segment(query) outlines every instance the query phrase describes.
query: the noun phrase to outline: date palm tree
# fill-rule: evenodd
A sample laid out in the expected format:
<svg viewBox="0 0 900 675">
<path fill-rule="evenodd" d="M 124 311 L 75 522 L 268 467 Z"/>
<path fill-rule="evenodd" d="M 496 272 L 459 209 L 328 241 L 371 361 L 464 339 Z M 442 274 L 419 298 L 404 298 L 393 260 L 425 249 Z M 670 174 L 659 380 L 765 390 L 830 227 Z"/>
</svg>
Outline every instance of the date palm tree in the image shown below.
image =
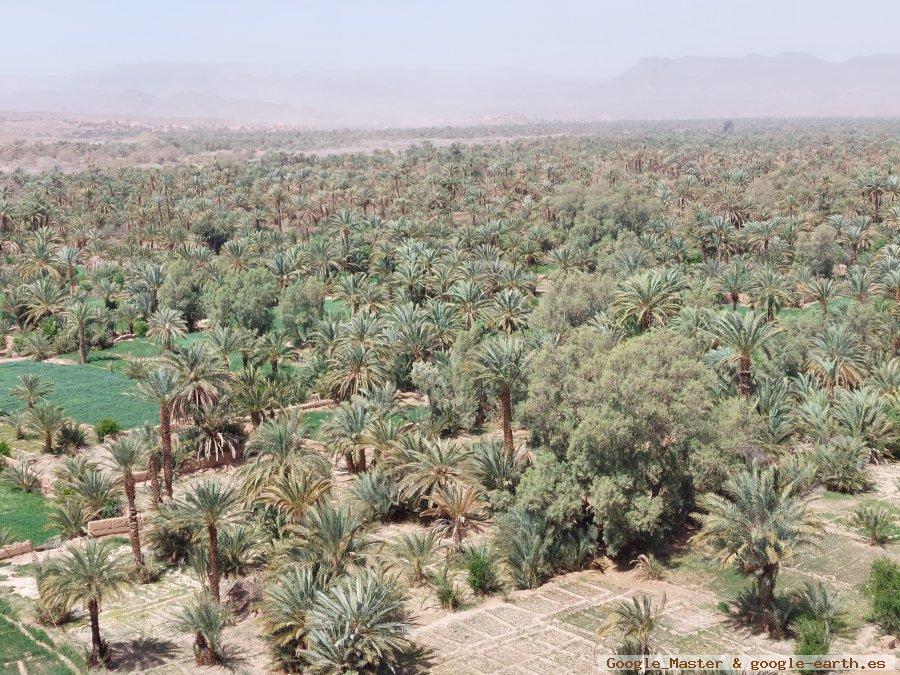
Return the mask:
<svg viewBox="0 0 900 675">
<path fill-rule="evenodd" d="M 677 274 L 673 274 L 666 270 L 652 270 L 630 278 L 623 282 L 614 298 L 612 309 L 619 317 L 622 323 L 634 321 L 641 330 L 646 330 L 655 325 L 661 325 L 678 312 L 681 306 L 681 281 Z"/>
<path fill-rule="evenodd" d="M 26 287 L 26 300 L 28 308 L 24 316 L 32 326 L 39 324 L 44 317 L 51 316 L 59 311 L 68 299 L 67 293 L 51 277 L 40 277 Z"/>
<path fill-rule="evenodd" d="M 151 314 L 148 320 L 148 327 L 147 336 L 152 340 L 161 344 L 164 351 L 169 352 L 173 349 L 173 343 L 176 338 L 184 338 L 187 334 L 187 324 L 179 312 L 170 308 L 161 308 Z"/>
<path fill-rule="evenodd" d="M 753 353 L 766 348 L 767 343 L 781 331 L 780 327 L 766 321 L 765 317 L 750 311 L 743 315 L 732 312 L 720 314 L 710 325 L 709 332 L 716 342 L 727 350 L 725 362 L 736 365 L 738 370 L 738 388 L 740 395 L 750 396 L 752 377 L 751 369 Z"/>
<path fill-rule="evenodd" d="M 307 638 L 310 625 L 309 614 L 317 593 L 322 589 L 322 581 L 313 569 L 296 565 L 289 565 L 278 573 L 264 591 L 263 604 L 264 636 L 272 649 L 276 660 L 282 668 L 289 672 L 300 672 L 309 665 L 304 655 L 307 645 Z"/>
<path fill-rule="evenodd" d="M 28 427 L 37 435 L 42 438 L 43 446 L 43 452 L 50 454 L 53 450 L 53 441 L 55 436 L 67 423 L 69 419 L 62 407 L 44 401 L 39 401 L 26 413 Z"/>
<path fill-rule="evenodd" d="M 404 533 L 391 545 L 390 552 L 391 559 L 398 560 L 408 569 L 411 582 L 416 585 L 423 583 L 427 577 L 428 569 L 436 560 L 441 546 L 434 531 L 429 531 L 425 533 L 419 532 Z"/>
<path fill-rule="evenodd" d="M 88 538 L 83 545 L 73 544 L 67 547 L 62 555 L 48 563 L 49 568 L 45 569 L 48 584 L 52 594 L 61 601 L 70 605 L 84 603 L 88 612 L 90 625 L 92 648 L 88 664 L 92 668 L 105 663 L 108 647 L 101 637 L 100 626 L 100 615 L 103 602 L 114 597 L 133 585 L 133 570 L 126 556 L 115 553 L 117 545 L 113 540 L 102 541 Z"/>
<path fill-rule="evenodd" d="M 471 450 L 468 446 L 448 439 L 429 440 L 425 439 L 421 448 L 416 450 L 401 468 L 400 488 L 403 495 L 412 500 L 413 504 L 419 504 L 437 490 L 455 483 L 464 482 L 472 477 L 474 470 L 474 463 Z"/>
<path fill-rule="evenodd" d="M 134 472 L 145 466 L 145 448 L 140 434 L 121 435 L 107 444 L 106 448 L 115 466 L 121 474 L 121 484 L 126 497 L 127 514 L 129 522 L 129 535 L 134 561 L 135 574 L 145 583 L 148 579 L 148 575 L 141 548 L 139 520 L 136 504 L 136 494 Z"/>
<path fill-rule="evenodd" d="M 174 460 L 172 445 L 172 408 L 176 399 L 182 391 L 178 376 L 171 368 L 160 367 L 150 372 L 143 378 L 136 382 L 138 393 L 159 408 L 159 432 L 163 458 L 164 489 L 167 497 L 171 499 L 173 494 Z M 155 453 L 149 453 L 149 459 L 151 463 L 155 461 Z M 157 467 L 150 466 L 151 475 L 157 472 Z"/>
<path fill-rule="evenodd" d="M 209 479 L 205 479 L 193 486 L 181 499 L 180 506 L 186 518 L 203 526 L 206 531 L 208 543 L 208 556 L 207 567 L 210 594 L 216 603 L 221 602 L 220 587 L 220 568 L 218 532 L 222 526 L 232 521 L 237 514 L 240 501 L 239 492 L 231 486 Z"/>
<path fill-rule="evenodd" d="M 222 362 L 222 367 L 225 371 L 229 369 L 229 361 L 231 353 L 238 352 L 243 343 L 244 339 L 241 330 L 230 327 L 217 325 L 210 329 L 207 333 L 207 339 L 213 350 L 220 358 Z"/>
<path fill-rule="evenodd" d="M 10 389 L 9 395 L 22 401 L 25 405 L 27 410 L 32 410 L 36 404 L 52 395 L 53 391 L 53 387 L 37 375 L 32 373 L 24 373 L 19 376 L 17 385 Z"/>
<path fill-rule="evenodd" d="M 367 556 L 371 554 L 373 542 L 365 533 L 366 523 L 360 515 L 352 511 L 350 507 L 338 507 L 326 499 L 308 510 L 297 530 L 297 543 L 291 552 L 291 558 L 311 566 L 327 579 L 333 579 L 353 571 L 365 565 Z"/>
<path fill-rule="evenodd" d="M 813 339 L 806 368 L 808 372 L 830 389 L 837 387 L 853 387 L 858 385 L 864 376 L 867 368 L 865 354 L 855 335 L 843 325 L 835 324 L 827 328 L 824 332 Z"/>
<path fill-rule="evenodd" d="M 738 303 L 740 294 L 748 290 L 750 283 L 750 272 L 747 263 L 740 258 L 736 258 L 728 265 L 724 268 L 716 281 L 719 289 L 726 295 L 731 304 L 732 310 L 736 310 Z"/>
<path fill-rule="evenodd" d="M 816 277 L 809 282 L 802 284 L 801 290 L 808 298 L 818 304 L 823 314 L 828 314 L 828 306 L 831 301 L 838 297 L 841 292 L 842 288 L 841 284 L 834 279 L 822 277 Z"/>
<path fill-rule="evenodd" d="M 509 334 L 516 330 L 521 330 L 527 326 L 527 319 L 530 309 L 526 298 L 519 290 L 507 288 L 499 292 L 493 299 L 487 311 L 491 316 L 497 328 Z"/>
<path fill-rule="evenodd" d="M 172 418 L 178 420 L 189 420 L 195 411 L 210 408 L 215 405 L 224 394 L 230 378 L 228 371 L 223 369 L 220 362 L 202 342 L 197 342 L 164 355 L 164 364 L 176 375 L 178 391 L 172 402 Z"/>
<path fill-rule="evenodd" d="M 790 561 L 800 547 L 816 543 L 822 532 L 821 525 L 807 499 L 801 495 L 799 479 L 785 480 L 777 469 L 755 467 L 731 477 L 724 487 L 724 495 L 709 493 L 702 496 L 697 502 L 701 512 L 694 514 L 701 526 L 700 532 L 692 538 L 694 542 L 710 546 L 716 552 L 722 564 L 733 563 L 739 574 L 754 577 L 756 589 L 755 597 L 763 626 L 776 636 L 781 629 L 774 617 L 776 580 L 782 565 Z"/>
<path fill-rule="evenodd" d="M 82 365 L 87 363 L 89 343 L 88 333 L 90 326 L 101 318 L 97 307 L 84 298 L 76 298 L 68 304 L 62 313 L 75 332 L 76 341 L 79 355 L 79 360 Z"/>
<path fill-rule="evenodd" d="M 605 622 L 598 630 L 598 636 L 602 636 L 613 630 L 618 632 L 624 644 L 628 646 L 628 654 L 650 656 L 653 648 L 651 639 L 653 634 L 659 626 L 665 610 L 666 598 L 664 594 L 659 602 L 654 602 L 649 595 L 641 593 L 628 600 L 624 600 L 617 603 Z"/>
<path fill-rule="evenodd" d="M 755 309 L 765 310 L 767 320 L 771 321 L 778 312 L 791 301 L 791 293 L 784 278 L 773 266 L 765 266 L 760 270 L 751 283 L 752 304 Z"/>
<path fill-rule="evenodd" d="M 431 507 L 422 512 L 422 517 L 431 517 L 435 519 L 433 527 L 436 533 L 450 537 L 454 544 L 458 545 L 467 534 L 482 531 L 486 517 L 487 503 L 481 499 L 478 489 L 474 486 L 457 483 L 450 483 L 446 487 L 437 489 L 430 497 Z"/>
<path fill-rule="evenodd" d="M 402 595 L 396 587 L 372 572 L 368 571 L 342 578 L 328 590 L 317 593 L 314 604 L 309 614 L 311 626 L 307 635 L 308 648 L 304 654 L 313 669 L 328 672 L 368 671 L 383 667 L 394 670 L 401 655 L 409 649 L 409 642 L 406 637 L 409 627 L 405 614 Z"/>
<path fill-rule="evenodd" d="M 196 665 L 201 666 L 211 666 L 219 663 L 222 658 L 221 633 L 228 624 L 228 613 L 220 604 L 211 597 L 209 593 L 202 592 L 197 594 L 183 606 L 175 621 L 176 628 L 185 632 L 193 633 L 195 637 L 194 646 Z"/>
<path fill-rule="evenodd" d="M 308 510 L 328 497 L 332 488 L 331 480 L 313 471 L 292 471 L 284 470 L 275 475 L 262 496 L 262 502 L 269 504 L 282 513 L 292 522 L 300 522 Z"/>
<path fill-rule="evenodd" d="M 504 445 L 510 452 L 513 448 L 512 419 L 512 398 L 514 389 L 520 385 L 525 376 L 531 355 L 522 339 L 507 337 L 497 337 L 485 343 L 476 357 L 476 375 L 479 380 L 494 390 L 499 398 Z"/>
</svg>

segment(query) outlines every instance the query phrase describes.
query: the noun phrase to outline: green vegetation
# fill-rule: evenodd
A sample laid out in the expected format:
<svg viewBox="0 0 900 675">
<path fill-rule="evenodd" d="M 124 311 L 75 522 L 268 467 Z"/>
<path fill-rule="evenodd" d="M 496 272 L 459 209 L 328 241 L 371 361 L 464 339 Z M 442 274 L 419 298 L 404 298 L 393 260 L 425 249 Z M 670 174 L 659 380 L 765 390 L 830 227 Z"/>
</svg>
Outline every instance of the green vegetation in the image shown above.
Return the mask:
<svg viewBox="0 0 900 675">
<path fill-rule="evenodd" d="M 84 663 L 77 651 L 65 645 L 57 644 L 42 630 L 23 624 L 18 614 L 5 598 L 0 598 L 0 672 L 18 672 L 16 661 L 25 661 L 29 672 L 37 672 L 49 675 L 76 675 L 83 671 Z"/>
<path fill-rule="evenodd" d="M 116 417 L 126 428 L 142 424 L 153 419 L 153 410 L 136 397 L 133 385 L 123 376 L 88 367 L 22 362 L 4 365 L 0 370 L 0 408 L 8 410 L 18 410 L 24 407 L 19 401 L 11 398 L 9 392 L 21 374 L 33 374 L 52 384 L 54 390 L 47 400 L 60 406 L 77 421 L 95 425 L 100 419 Z"/>
<path fill-rule="evenodd" d="M 41 544 L 50 539 L 53 533 L 47 529 L 48 517 L 48 504 L 46 498 L 39 493 L 25 492 L 13 489 L 0 482 L 0 528 L 5 528 L 9 530 L 15 542 L 29 540 L 35 545 Z"/>
<path fill-rule="evenodd" d="M 870 602 L 871 619 L 877 623 L 886 634 L 900 635 L 900 564 L 887 558 L 877 558 L 872 564 L 863 590 Z"/>
<path fill-rule="evenodd" d="M 0 174 L 1 326 L 25 361 L 0 368 L 5 441 L 42 452 L 56 479 L 46 519 L 66 538 L 82 536 L 92 518 L 128 513 L 130 554 L 73 542 L 57 555 L 81 564 L 81 575 L 49 567 L 39 590 L 52 615 L 80 603 L 93 616 L 92 663 L 104 659 L 98 589 L 83 571 L 115 560 L 106 591 L 180 567 L 206 588 L 178 612 L 204 665 L 225 654 L 222 578 L 255 575 L 263 581 L 262 631 L 278 669 L 336 672 L 399 668 L 409 654 L 410 602 L 431 602 L 452 610 L 503 588 L 535 588 L 559 574 L 611 563 L 636 570 L 609 583 L 665 581 L 713 593 L 732 619 L 797 642 L 797 651 L 822 650 L 862 625 L 864 564 L 895 551 L 895 508 L 882 508 L 899 449 L 900 185 L 896 124 L 730 130 L 689 123 L 677 134 L 562 136 L 495 145 L 416 147 L 400 152 L 322 158 L 282 153 L 118 170 Z M 675 633 L 661 598 L 640 595 L 583 624 L 615 634 L 618 649 L 645 654 Z M 879 562 L 865 586 L 875 618 L 890 630 L 895 572 Z M 97 425 L 97 435 L 150 423 L 93 454 L 69 418 Z M 228 460 L 240 456 L 242 464 L 191 478 L 178 470 L 190 459 Z M 296 407 L 313 398 L 331 401 L 322 409 L 302 415 Z M 25 466 L 9 473 L 26 488 L 37 479 Z M 149 496 L 134 481 L 146 469 Z M 73 365 L 45 363 L 59 353 Z M 837 589 L 806 582 L 830 578 Z"/>
</svg>

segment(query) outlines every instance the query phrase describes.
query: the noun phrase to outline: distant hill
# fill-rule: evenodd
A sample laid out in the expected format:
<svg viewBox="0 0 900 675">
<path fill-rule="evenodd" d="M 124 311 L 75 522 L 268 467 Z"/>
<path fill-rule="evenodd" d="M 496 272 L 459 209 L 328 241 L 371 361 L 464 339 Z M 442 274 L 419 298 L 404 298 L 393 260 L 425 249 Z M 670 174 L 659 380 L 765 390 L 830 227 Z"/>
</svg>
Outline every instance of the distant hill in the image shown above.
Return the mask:
<svg viewBox="0 0 900 675">
<path fill-rule="evenodd" d="M 122 65 L 102 70 L 39 79 L 0 78 L 0 109 L 148 117 L 207 118 L 262 125 L 284 124 L 320 127 L 470 124 L 482 121 L 502 121 L 756 117 L 867 117 L 900 116 L 900 54 L 857 57 L 842 63 L 830 63 L 806 54 L 786 53 L 773 56 L 750 55 L 738 58 L 687 57 L 675 59 L 647 58 L 611 80 L 569 79 L 514 70 L 459 71 L 383 69 L 357 70 L 238 64 L 156 63 Z"/>
<path fill-rule="evenodd" d="M 689 57 L 677 59 L 647 58 L 617 77 L 592 89 L 586 96 L 597 114 L 613 117 L 662 118 L 751 117 L 875 117 L 900 115 L 900 55 L 857 57 L 842 63 L 830 63 L 806 54 L 787 53 L 769 57 L 750 55 L 740 58 L 717 58 Z"/>
</svg>

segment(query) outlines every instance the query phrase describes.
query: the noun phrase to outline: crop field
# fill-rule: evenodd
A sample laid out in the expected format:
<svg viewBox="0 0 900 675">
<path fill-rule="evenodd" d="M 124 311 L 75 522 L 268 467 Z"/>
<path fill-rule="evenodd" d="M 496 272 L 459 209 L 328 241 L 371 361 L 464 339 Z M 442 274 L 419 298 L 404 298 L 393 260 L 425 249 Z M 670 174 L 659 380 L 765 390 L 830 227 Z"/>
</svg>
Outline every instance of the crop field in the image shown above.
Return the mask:
<svg viewBox="0 0 900 675">
<path fill-rule="evenodd" d="M 65 408 L 67 413 L 80 422 L 92 425 L 104 418 L 116 419 L 124 428 L 137 426 L 157 418 L 156 410 L 149 404 L 137 397 L 134 386 L 123 375 L 98 368 L 74 365 L 70 366 L 37 362 L 17 362 L 0 365 L 0 410 L 18 410 L 24 407 L 22 403 L 10 396 L 9 392 L 15 385 L 20 375 L 27 373 L 35 374 L 53 386 L 53 393 L 48 400 Z"/>
<path fill-rule="evenodd" d="M 0 598 L 0 675 L 76 675 L 84 671 L 84 663 L 78 652 L 67 645 L 58 645 L 43 630 L 23 624 L 12 607 L 4 598 Z M 4 571 L 0 567 L 0 575 Z"/>
<path fill-rule="evenodd" d="M 8 529 L 14 541 L 24 541 L 29 540 L 35 545 L 39 545 L 51 537 L 53 533 L 46 530 L 47 516 L 47 500 L 40 494 L 21 492 L 0 484 L 0 529 Z"/>
</svg>

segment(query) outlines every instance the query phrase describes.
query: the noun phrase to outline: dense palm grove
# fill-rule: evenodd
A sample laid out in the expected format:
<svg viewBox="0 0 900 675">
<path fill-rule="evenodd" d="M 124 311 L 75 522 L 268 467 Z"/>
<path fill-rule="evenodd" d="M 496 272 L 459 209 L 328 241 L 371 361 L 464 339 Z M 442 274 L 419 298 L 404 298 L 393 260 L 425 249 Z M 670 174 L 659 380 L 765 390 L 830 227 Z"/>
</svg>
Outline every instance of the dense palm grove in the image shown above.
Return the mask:
<svg viewBox="0 0 900 675">
<path fill-rule="evenodd" d="M 425 585 L 450 607 L 457 592 L 444 561 L 461 556 L 476 592 L 494 593 L 504 584 L 533 589 L 555 574 L 588 566 L 601 556 L 653 565 L 652 554 L 689 535 L 749 579 L 747 593 L 733 600 L 741 618 L 778 636 L 795 629 L 796 608 L 777 589 L 779 569 L 822 529 L 808 503 L 815 490 L 866 491 L 870 464 L 896 458 L 900 415 L 900 152 L 895 137 L 875 129 L 864 133 L 692 132 L 630 137 L 567 137 L 324 158 L 276 154 L 251 162 L 0 176 L 3 324 L 12 351 L 38 361 L 73 352 L 84 365 L 98 351 L 135 336 L 156 341 L 162 355 L 128 360 L 124 371 L 159 414 L 154 424 L 110 437 L 103 446 L 116 471 L 101 471 L 63 409 L 47 401 L 50 384 L 24 376 L 15 393 L 27 406 L 9 417 L 61 458 L 54 487 L 54 523 L 67 539 L 83 536 L 90 519 L 123 513 L 131 518 L 131 553 L 126 558 L 104 542 L 70 543 L 38 571 L 42 610 L 57 622 L 77 603 L 90 612 L 95 662 L 103 658 L 101 601 L 132 581 L 150 583 L 169 567 L 188 565 L 206 589 L 185 606 L 181 622 L 196 638 L 197 663 L 213 663 L 222 655 L 218 637 L 228 619 L 219 579 L 262 571 L 266 639 L 280 668 L 334 672 L 400 664 L 412 654 L 403 588 Z M 236 470 L 187 482 L 179 470 L 187 459 L 224 456 L 238 458 Z M 315 441 L 299 404 L 332 398 L 336 404 Z M 387 543 L 376 533 L 391 521 L 426 525 Z M 890 513 L 858 513 L 862 528 L 890 533 Z M 146 504 L 134 478 L 150 471 Z M 654 613 L 636 602 L 628 616 Z"/>
</svg>

